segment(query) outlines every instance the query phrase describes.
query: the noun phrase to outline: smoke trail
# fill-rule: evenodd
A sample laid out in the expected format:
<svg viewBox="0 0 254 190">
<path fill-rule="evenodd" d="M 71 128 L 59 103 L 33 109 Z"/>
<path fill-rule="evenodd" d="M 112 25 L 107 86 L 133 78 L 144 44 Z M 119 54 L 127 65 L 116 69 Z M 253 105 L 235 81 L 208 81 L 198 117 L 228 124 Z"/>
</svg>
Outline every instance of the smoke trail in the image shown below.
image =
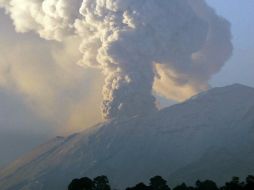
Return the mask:
<svg viewBox="0 0 254 190">
<path fill-rule="evenodd" d="M 77 36 L 81 38 L 80 50 L 83 54 L 83 58 L 78 64 L 100 68 L 106 77 L 103 89 L 103 99 L 102 110 L 104 118 L 128 117 L 155 111 L 155 99 L 152 94 L 153 85 L 156 90 L 169 97 L 176 89 L 188 87 L 194 92 L 207 88 L 210 77 L 220 69 L 231 54 L 232 48 L 230 40 L 230 28 L 228 22 L 216 15 L 212 9 L 207 6 L 203 0 L 165 0 L 161 1 L 155 0 L 79 0 L 72 1 L 64 0 L 12 0 L 8 1 L 0 0 L 0 6 L 4 7 L 10 15 L 18 32 L 36 31 L 42 38 L 63 41 L 66 36 Z M 156 81 L 154 86 L 155 77 Z"/>
</svg>

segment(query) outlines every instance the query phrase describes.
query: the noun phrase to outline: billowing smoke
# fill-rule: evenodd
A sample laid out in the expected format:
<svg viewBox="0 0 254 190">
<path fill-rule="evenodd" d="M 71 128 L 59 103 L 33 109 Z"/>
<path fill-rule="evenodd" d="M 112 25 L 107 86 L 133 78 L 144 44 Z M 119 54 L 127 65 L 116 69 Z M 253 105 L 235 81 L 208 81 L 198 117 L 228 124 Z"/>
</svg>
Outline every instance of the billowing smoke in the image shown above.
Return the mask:
<svg viewBox="0 0 254 190">
<path fill-rule="evenodd" d="M 208 26 L 205 39 L 202 43 L 201 48 L 191 54 L 187 55 L 188 57 L 189 61 L 185 61 L 181 65 L 181 59 L 177 59 L 177 63 L 172 65 L 173 64 L 157 64 L 156 67 L 158 74 L 157 78 L 154 85 L 155 90 L 161 94 L 171 99 L 180 100 L 184 100 L 200 91 L 207 89 L 209 87 L 208 82 L 211 77 L 221 69 L 232 53 L 231 34 L 230 29 L 230 25 L 227 20 L 219 16 L 217 16 L 213 9 L 209 7 L 203 0 L 188 0 L 191 7 L 197 16 L 203 20 Z M 192 46 L 191 42 L 188 46 Z M 186 55 L 187 54 L 183 54 L 179 56 Z M 170 85 L 172 88 L 167 87 Z"/>
<path fill-rule="evenodd" d="M 216 15 L 214 11 L 205 4 L 204 0 L 85 0 L 0 0 L 0 6 L 4 7 L 11 17 L 18 32 L 36 31 L 43 38 L 51 40 L 64 41 L 66 37 L 78 36 L 81 42 L 80 49 L 83 57 L 79 64 L 101 69 L 106 78 L 103 90 L 103 99 L 102 110 L 104 118 L 127 117 L 156 111 L 155 100 L 152 94 L 153 87 L 159 93 L 170 98 L 183 99 L 208 87 L 208 82 L 212 75 L 219 71 L 231 54 L 232 50 L 230 30 L 230 25 L 226 20 Z"/>
</svg>

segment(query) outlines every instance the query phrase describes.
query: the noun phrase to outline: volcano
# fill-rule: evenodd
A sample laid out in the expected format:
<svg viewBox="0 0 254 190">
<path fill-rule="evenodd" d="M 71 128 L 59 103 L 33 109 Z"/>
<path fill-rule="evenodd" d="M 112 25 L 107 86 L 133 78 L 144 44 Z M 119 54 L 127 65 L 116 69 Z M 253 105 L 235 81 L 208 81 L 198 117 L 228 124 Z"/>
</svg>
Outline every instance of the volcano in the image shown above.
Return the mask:
<svg viewBox="0 0 254 190">
<path fill-rule="evenodd" d="M 28 154 L 18 159 L 0 171 L 0 190 L 50 190 L 65 189 L 72 179 L 85 176 L 92 177 L 100 175 L 107 175 L 113 187 L 121 188 L 136 184 L 141 181 L 145 182 L 154 175 L 160 175 L 167 179 L 170 185 L 175 185 L 182 182 L 193 183 L 198 179 L 212 179 L 221 184 L 235 175 L 242 177 L 254 173 L 254 88 L 237 84 L 229 86 L 211 89 L 193 97 L 182 103 L 171 106 L 149 115 L 143 116 L 136 115 L 130 118 L 113 119 L 67 137 L 57 137 L 36 148 Z"/>
</svg>

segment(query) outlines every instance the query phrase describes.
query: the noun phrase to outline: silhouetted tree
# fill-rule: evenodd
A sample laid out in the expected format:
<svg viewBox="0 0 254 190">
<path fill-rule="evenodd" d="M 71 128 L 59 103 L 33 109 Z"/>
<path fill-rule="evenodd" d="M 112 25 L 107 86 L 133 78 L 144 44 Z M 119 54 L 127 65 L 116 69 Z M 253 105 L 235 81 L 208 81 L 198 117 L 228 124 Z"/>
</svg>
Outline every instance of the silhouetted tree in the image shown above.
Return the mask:
<svg viewBox="0 0 254 190">
<path fill-rule="evenodd" d="M 246 184 L 244 188 L 244 190 L 254 190 L 254 176 L 249 175 L 246 179 Z"/>
<path fill-rule="evenodd" d="M 172 190 L 189 190 L 189 186 L 188 188 L 187 185 L 185 183 L 181 183 L 183 184 L 177 186 Z"/>
<path fill-rule="evenodd" d="M 150 190 L 150 187 L 146 185 L 143 183 L 139 183 L 133 187 L 128 188 L 125 190 Z"/>
<path fill-rule="evenodd" d="M 102 175 L 104 176 L 99 176 L 95 178 L 94 179 L 94 184 L 95 190 L 111 190 L 111 188 L 109 184 L 109 180 L 108 180 L 107 176 Z"/>
<path fill-rule="evenodd" d="M 167 181 L 165 180 L 160 176 L 154 176 L 156 177 L 152 177 L 150 180 L 150 186 L 151 190 L 170 190 L 169 186 L 167 185 Z"/>
<path fill-rule="evenodd" d="M 219 189 L 215 182 L 210 180 L 200 181 L 198 180 L 195 187 L 189 186 L 188 186 L 184 183 L 175 187 L 173 190 L 254 190 L 254 176 L 250 175 L 246 178 L 245 183 L 240 181 L 239 177 L 233 177 L 231 181 L 230 182 L 226 182 L 225 185 L 220 188 Z M 107 176 L 99 176 L 91 180 L 92 179 L 86 177 L 72 180 L 68 187 L 68 190 L 111 190 L 111 188 Z M 169 186 L 167 185 L 167 181 L 160 176 L 155 176 L 150 179 L 150 181 L 149 186 L 141 182 L 136 185 L 132 187 L 126 188 L 126 190 L 170 190 Z"/>
<path fill-rule="evenodd" d="M 87 177 L 82 177 L 84 178 L 76 179 L 72 180 L 72 181 L 68 187 L 68 190 L 94 190 L 94 183 L 91 179 Z"/>
<path fill-rule="evenodd" d="M 199 190 L 219 190 L 215 182 L 214 182 L 210 180 L 206 180 L 202 182 L 198 180 L 196 183 L 196 188 L 194 189 Z"/>
<path fill-rule="evenodd" d="M 244 188 L 244 184 L 242 181 L 241 183 L 239 177 L 233 177 L 231 181 L 226 183 L 225 186 L 222 187 L 221 190 L 242 190 Z"/>
</svg>

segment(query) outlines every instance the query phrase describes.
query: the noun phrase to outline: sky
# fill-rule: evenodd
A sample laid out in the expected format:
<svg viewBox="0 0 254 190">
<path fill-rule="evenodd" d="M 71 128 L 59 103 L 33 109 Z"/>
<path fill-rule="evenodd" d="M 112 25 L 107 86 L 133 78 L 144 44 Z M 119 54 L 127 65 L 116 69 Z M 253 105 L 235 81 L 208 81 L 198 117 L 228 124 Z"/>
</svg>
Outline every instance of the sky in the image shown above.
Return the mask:
<svg viewBox="0 0 254 190">
<path fill-rule="evenodd" d="M 223 86 L 234 83 L 239 83 L 254 87 L 254 62 L 253 64 L 254 56 L 254 38 L 251 36 L 254 32 L 254 24 L 251 19 L 254 18 L 254 14 L 253 9 L 254 5 L 254 1 L 250 0 L 241 1 L 239 0 L 227 0 L 223 1 L 217 0 L 206 0 L 210 5 L 215 8 L 218 14 L 221 15 L 230 21 L 233 39 L 234 50 L 233 55 L 221 71 L 211 80 L 211 84 L 215 86 Z"/>
<path fill-rule="evenodd" d="M 54 42 L 41 39 L 38 35 L 31 32 L 25 33 L 16 33 L 11 20 L 5 15 L 3 10 L 0 10 L 0 159 L 0 166 L 7 163 L 26 152 L 37 145 L 57 135 L 64 135 L 81 130 L 102 121 L 100 114 L 100 106 L 102 99 L 101 90 L 103 83 L 103 77 L 98 70 L 90 68 L 84 68 L 74 63 L 78 61 L 81 55 L 76 51 L 78 39 L 67 40 L 61 44 Z M 254 1 L 250 0 L 207 0 L 208 4 L 215 9 L 217 13 L 227 19 L 231 24 L 233 46 L 234 46 L 233 54 L 226 64 L 209 82 L 212 87 L 229 85 L 235 83 L 239 83 L 254 87 L 254 39 L 252 35 L 254 34 L 253 11 Z M 157 97 L 162 107 L 172 104 L 174 101 L 166 99 L 165 97 Z"/>
</svg>

